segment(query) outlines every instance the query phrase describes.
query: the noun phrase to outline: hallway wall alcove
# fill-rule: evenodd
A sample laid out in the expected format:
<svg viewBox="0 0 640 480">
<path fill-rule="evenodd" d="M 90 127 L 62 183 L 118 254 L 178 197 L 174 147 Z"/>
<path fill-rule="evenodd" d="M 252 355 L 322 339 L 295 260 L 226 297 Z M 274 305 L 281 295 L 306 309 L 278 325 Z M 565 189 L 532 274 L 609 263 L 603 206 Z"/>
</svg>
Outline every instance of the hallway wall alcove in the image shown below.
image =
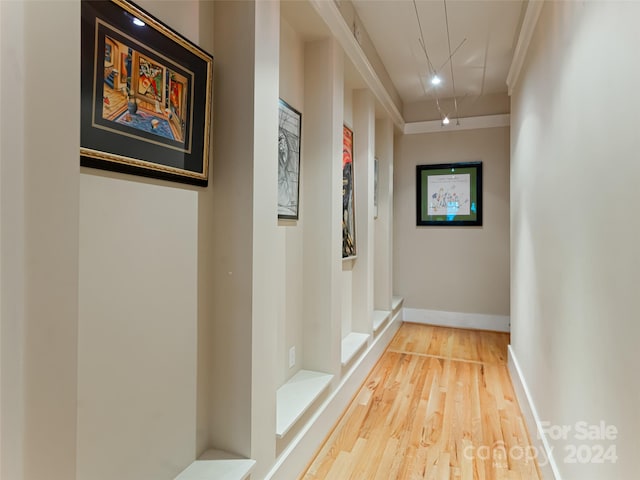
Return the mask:
<svg viewBox="0 0 640 480">
<path fill-rule="evenodd" d="M 217 2 L 215 13 L 215 40 L 218 77 L 217 98 L 224 97 L 213 110 L 216 118 L 230 119 L 215 132 L 213 195 L 217 212 L 228 229 L 218 229 L 214 242 L 222 263 L 213 284 L 214 296 L 211 423 L 211 443 L 217 447 L 256 460 L 255 478 L 291 478 L 300 472 L 400 324 L 399 304 L 392 305 L 391 254 L 393 126 L 342 48 L 310 4 L 303 2 L 259 2 L 255 3 Z M 302 113 L 299 214 L 298 220 L 277 220 L 277 160 L 278 97 Z M 345 261 L 341 258 L 342 176 L 342 125 L 349 124 L 354 132 L 357 258 Z M 379 218 L 373 216 L 374 159 L 377 144 L 385 183 L 380 186 Z M 374 305 L 390 314 L 374 333 Z M 252 298 L 243 313 L 228 298 Z M 226 359 L 237 357 L 239 350 L 249 355 L 248 363 L 230 364 Z M 230 283 L 230 271 L 236 277 L 238 270 L 246 275 L 245 283 Z M 386 222 L 376 246 L 375 222 Z M 241 204 L 243 216 L 252 220 L 242 224 L 234 219 Z M 374 281 L 374 262 L 381 263 L 378 281 Z M 250 191 L 244 186 L 251 178 L 254 186 Z M 234 389 L 213 387 L 230 383 Z"/>
</svg>

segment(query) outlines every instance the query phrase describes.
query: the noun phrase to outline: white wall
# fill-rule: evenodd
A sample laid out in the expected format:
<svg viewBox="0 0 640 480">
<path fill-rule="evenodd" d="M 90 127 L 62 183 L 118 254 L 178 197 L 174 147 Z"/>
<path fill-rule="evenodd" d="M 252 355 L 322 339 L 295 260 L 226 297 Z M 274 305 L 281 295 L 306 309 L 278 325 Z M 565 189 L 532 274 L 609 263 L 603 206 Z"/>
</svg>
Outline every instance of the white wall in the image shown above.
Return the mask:
<svg viewBox="0 0 640 480">
<path fill-rule="evenodd" d="M 555 449 L 557 469 L 563 479 L 634 479 L 639 471 L 640 381 L 636 368 L 640 362 L 638 312 L 640 308 L 640 255 L 638 251 L 640 221 L 634 211 L 640 200 L 637 182 L 640 177 L 638 121 L 640 72 L 636 51 L 640 36 L 636 21 L 640 16 L 640 4 L 633 2 L 545 2 L 520 80 L 512 96 L 511 222 L 512 262 L 512 351 L 520 366 L 540 420 L 573 428 L 565 441 L 549 439 Z M 566 445 L 596 444 L 617 449 L 617 463 L 568 463 Z M 586 442 L 575 438 L 575 424 L 581 420 L 595 426 L 602 421 L 618 429 L 617 439 Z"/>
<path fill-rule="evenodd" d="M 396 142 L 394 170 L 394 235 L 393 241 L 394 261 L 394 293 L 403 297 L 405 308 L 504 316 L 509 314 L 509 128 L 484 129 L 427 134 L 401 135 Z M 483 227 L 416 227 L 416 165 L 460 162 L 483 161 Z"/>
</svg>

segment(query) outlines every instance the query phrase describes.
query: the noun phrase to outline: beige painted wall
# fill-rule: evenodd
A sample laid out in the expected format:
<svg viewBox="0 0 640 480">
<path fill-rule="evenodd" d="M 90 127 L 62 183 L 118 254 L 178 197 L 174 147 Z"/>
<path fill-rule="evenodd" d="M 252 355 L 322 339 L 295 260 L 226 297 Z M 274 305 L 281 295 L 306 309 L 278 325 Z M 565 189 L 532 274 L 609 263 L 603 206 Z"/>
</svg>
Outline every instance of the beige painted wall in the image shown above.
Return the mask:
<svg viewBox="0 0 640 480">
<path fill-rule="evenodd" d="M 341 276 L 342 280 L 342 301 L 341 313 L 342 311 L 341 327 L 342 337 L 344 337 L 353 331 L 353 305 L 354 301 L 353 292 L 354 287 L 353 270 L 355 260 L 342 260 L 342 272 Z M 346 85 L 344 86 L 344 108 L 343 123 L 353 131 L 354 125 L 353 90 Z M 358 230 L 356 224 L 356 250 L 358 247 Z M 356 154 L 354 147 L 354 156 Z"/>
<path fill-rule="evenodd" d="M 558 470 L 563 479 L 599 480 L 635 478 L 639 470 L 640 380 L 636 370 L 640 361 L 638 312 L 640 308 L 640 256 L 638 249 L 640 222 L 633 212 L 640 199 L 637 183 L 640 178 L 638 116 L 640 97 L 634 93 L 640 83 L 640 70 L 635 49 L 640 42 L 637 20 L 640 16 L 640 4 L 633 2 L 545 2 L 520 80 L 512 97 L 511 169 L 512 279 L 512 347 L 541 420 L 572 428 L 565 441 L 550 439 L 555 450 Z M 606 449 L 616 448 L 617 463 L 568 463 L 567 445 L 589 443 L 575 439 L 575 424 L 581 420 L 595 426 L 601 421 L 618 429 L 617 439 L 593 441 Z"/>
<path fill-rule="evenodd" d="M 2 277 L 0 324 L 2 345 L 1 374 L 2 396 L 0 416 L 0 477 L 14 480 L 34 480 L 45 478 L 64 480 L 76 477 L 76 404 L 77 370 L 76 341 L 78 322 L 78 196 L 79 66 L 79 2 L 1 2 L 0 7 L 1 70 L 0 75 L 0 178 L 2 195 L 0 220 Z M 64 71 L 70 75 L 50 75 L 57 71 Z M 42 88 L 42 78 L 47 78 L 47 88 Z M 42 45 L 48 45 L 47 54 L 42 54 Z"/>
<path fill-rule="evenodd" d="M 378 178 L 378 214 L 374 221 L 374 310 L 392 311 L 393 281 L 392 275 L 393 265 L 393 254 L 392 250 L 393 232 L 393 146 L 394 138 L 392 121 L 388 119 L 376 120 L 375 156 L 378 160 L 379 167 Z"/>
<path fill-rule="evenodd" d="M 277 169 L 278 135 L 278 123 L 277 119 L 279 88 L 279 72 L 280 6 L 278 2 L 266 2 L 256 1 L 254 27 L 255 35 L 255 78 L 253 88 L 253 182 L 251 190 L 253 198 L 252 247 L 252 316 L 251 413 L 251 451 L 249 456 L 257 462 L 251 477 L 263 479 L 275 459 L 276 404 L 277 374 L 276 352 L 277 348 L 277 294 L 281 288 L 273 280 L 273 272 L 284 263 L 284 259 L 274 254 L 278 248 L 279 233 L 277 223 L 278 173 Z M 236 359 L 239 352 L 233 352 Z"/>
<path fill-rule="evenodd" d="M 353 90 L 353 128 L 354 134 L 353 143 L 353 162 L 355 211 L 356 247 L 357 258 L 353 265 L 353 308 L 351 331 L 372 334 L 371 322 L 374 304 L 373 294 L 374 290 L 374 261 L 373 176 L 375 149 L 375 98 L 369 90 L 363 89 Z"/>
<path fill-rule="evenodd" d="M 303 305 L 302 301 L 304 285 L 303 280 L 303 235 L 306 218 L 302 193 L 303 183 L 304 158 L 301 155 L 300 170 L 299 220 L 278 220 L 280 258 L 284 259 L 284 267 L 279 270 L 279 284 L 283 286 L 278 293 L 279 300 L 278 309 L 279 326 L 278 343 L 278 385 L 282 384 L 302 367 L 303 349 L 303 330 L 302 325 Z M 305 137 L 304 93 L 304 43 L 292 26 L 281 19 L 280 42 L 280 97 L 302 114 L 302 136 L 303 142 Z M 289 368 L 289 350 L 291 346 L 295 348 L 296 358 L 294 367 Z"/>
<path fill-rule="evenodd" d="M 0 9 L 0 276 L 0 478 L 23 479 L 24 397 L 24 377 L 23 372 L 25 305 L 24 260 L 25 254 L 25 226 L 24 167 L 25 163 L 23 139 L 25 129 L 24 110 L 24 40 L 24 4 L 20 2 L 0 2 Z M 59 473 L 55 466 L 53 472 Z"/>
<path fill-rule="evenodd" d="M 214 2 L 139 0 L 142 7 L 216 55 L 214 138 L 214 150 L 209 188 L 200 188 L 78 167 L 78 96 L 79 44 L 79 2 L 0 2 L 2 51 L 1 92 L 1 274 L 1 475 L 12 480 L 171 479 L 207 447 L 221 447 L 259 460 L 254 475 L 260 479 L 275 462 L 275 412 L 278 286 L 272 274 L 284 264 L 276 216 L 276 130 L 279 15 L 277 2 L 215 2 L 217 50 L 213 49 Z M 308 151 L 329 159 L 315 188 L 317 226 L 305 233 L 304 245 L 319 246 L 305 258 L 303 278 L 307 286 L 320 277 L 319 288 L 304 288 L 303 296 L 311 314 L 302 317 L 309 367 L 340 373 L 340 332 L 341 278 L 339 206 L 341 137 L 339 128 L 343 119 L 343 54 L 335 40 L 327 39 L 304 48 L 315 65 L 305 67 L 305 90 L 323 94 L 303 96 L 316 109 L 315 144 Z M 59 40 L 42 56 L 42 46 L 53 36 Z M 56 94 L 40 88 L 43 77 Z M 40 142 L 26 141 L 36 131 Z M 309 455 L 294 460 L 301 465 Z M 49 75 L 61 69 L 66 75 Z"/>
<path fill-rule="evenodd" d="M 215 5 L 216 80 L 214 110 L 214 118 L 222 119 L 214 129 L 213 189 L 216 226 L 212 248 L 215 260 L 214 277 L 210 290 L 214 306 L 212 389 L 211 438 L 213 446 L 257 460 L 253 476 L 260 479 L 275 459 L 275 395 L 278 372 L 277 350 L 279 282 L 274 281 L 274 272 L 280 272 L 285 260 L 281 256 L 277 216 L 277 179 L 278 77 L 280 25 L 278 2 L 255 2 L 217 1 Z"/>
<path fill-rule="evenodd" d="M 79 383 L 78 392 L 80 400 L 78 434 L 82 440 L 78 454 L 78 478 L 118 477 L 123 478 L 168 478 L 185 467 L 207 443 L 205 368 L 195 368 L 205 355 L 196 342 L 208 338 L 203 318 L 209 318 L 210 302 L 197 288 L 205 282 L 211 255 L 198 246 L 208 244 L 213 220 L 207 196 L 210 189 L 198 189 L 122 175 L 106 174 L 87 169 L 80 175 L 81 241 L 79 254 L 82 280 L 80 295 Z M 212 51 L 212 10 L 208 3 L 191 2 L 140 2 L 143 7 L 207 50 Z M 158 445 L 153 455 L 132 457 L 135 447 L 146 444 Z M 108 364 L 129 367 L 103 371 Z M 105 305 L 104 298 L 110 298 L 112 302 Z M 196 371 L 201 380 L 196 384 Z"/>
<path fill-rule="evenodd" d="M 402 135 L 396 138 L 394 173 L 394 217 L 393 262 L 394 294 L 404 297 L 406 308 L 509 316 L 509 128 L 492 128 L 429 134 Z M 483 227 L 416 227 L 416 165 L 461 162 L 466 161 L 483 161 Z"/>
<path fill-rule="evenodd" d="M 340 369 L 340 328 L 342 300 L 341 221 L 341 200 L 342 156 L 342 126 L 344 118 L 344 58 L 342 50 L 334 39 L 328 39 L 305 43 L 305 134 L 302 144 L 305 166 L 303 171 L 305 188 L 302 193 L 305 204 L 305 212 L 314 222 L 307 222 L 304 234 L 304 310 L 303 314 L 304 346 L 303 364 L 307 369 L 335 373 Z"/>
<path fill-rule="evenodd" d="M 78 479 L 146 479 L 172 478 L 187 466 L 209 443 L 207 422 L 211 404 L 208 388 L 208 375 L 210 371 L 211 297 L 203 286 L 210 284 L 212 254 L 202 245 L 210 245 L 213 226 L 211 188 L 198 188 L 83 168 L 80 178 L 80 265 L 78 365 Z M 212 51 L 212 5 L 207 2 L 141 1 L 141 6 L 191 40 Z"/>
<path fill-rule="evenodd" d="M 80 181 L 80 311 L 78 353 L 78 480 L 147 479 L 173 478 L 195 458 L 197 305 L 197 192 L 165 185 L 151 185 L 137 180 L 103 177 L 85 169 Z"/>
<path fill-rule="evenodd" d="M 214 119 L 227 118 L 214 128 L 214 156 L 212 160 L 212 186 L 214 194 L 214 214 L 219 226 L 216 230 L 212 248 L 215 260 L 214 279 L 209 292 L 213 300 L 215 323 L 212 347 L 213 353 L 212 379 L 215 386 L 212 390 L 212 403 L 216 406 L 211 415 L 211 435 L 213 444 L 222 449 L 248 457 L 251 455 L 251 412 L 252 332 L 253 204 L 252 190 L 249 186 L 253 184 L 253 131 L 255 54 L 255 5 L 250 2 L 215 2 L 216 81 L 214 87 Z M 235 356 L 238 351 L 246 352 L 244 356 Z M 241 218 L 237 212 L 244 212 Z"/>
</svg>

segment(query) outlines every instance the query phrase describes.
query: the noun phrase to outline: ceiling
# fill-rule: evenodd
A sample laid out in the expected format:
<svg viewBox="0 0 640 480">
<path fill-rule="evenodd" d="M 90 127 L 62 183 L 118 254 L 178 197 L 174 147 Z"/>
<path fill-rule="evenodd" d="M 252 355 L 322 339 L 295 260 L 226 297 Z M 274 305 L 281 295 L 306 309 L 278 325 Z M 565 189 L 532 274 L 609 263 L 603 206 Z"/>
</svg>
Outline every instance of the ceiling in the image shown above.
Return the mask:
<svg viewBox="0 0 640 480">
<path fill-rule="evenodd" d="M 460 104 L 468 100 L 507 92 L 506 80 L 526 6 L 526 0 L 414 0 L 352 0 L 358 17 L 381 59 L 406 109 L 407 105 L 417 102 L 438 102 L 450 112 L 453 101 L 449 100 L 455 96 Z M 431 84 L 430 79 L 434 69 L 442 79 L 442 84 L 436 87 Z M 422 36 L 432 68 L 428 67 L 427 58 L 420 42 Z"/>
</svg>

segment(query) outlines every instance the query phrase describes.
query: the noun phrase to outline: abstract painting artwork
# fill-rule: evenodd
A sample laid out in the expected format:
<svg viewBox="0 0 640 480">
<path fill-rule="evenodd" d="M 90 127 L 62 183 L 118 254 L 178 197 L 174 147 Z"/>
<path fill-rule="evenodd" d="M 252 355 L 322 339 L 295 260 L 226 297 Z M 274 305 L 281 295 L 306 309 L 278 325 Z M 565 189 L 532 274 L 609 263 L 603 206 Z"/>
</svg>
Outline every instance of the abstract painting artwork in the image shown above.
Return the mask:
<svg viewBox="0 0 640 480">
<path fill-rule="evenodd" d="M 356 257 L 355 216 L 354 185 L 353 150 L 353 131 L 346 126 L 343 126 L 343 161 L 342 159 L 343 171 L 342 193 L 343 198 L 342 221 L 342 258 L 347 258 Z"/>
</svg>

